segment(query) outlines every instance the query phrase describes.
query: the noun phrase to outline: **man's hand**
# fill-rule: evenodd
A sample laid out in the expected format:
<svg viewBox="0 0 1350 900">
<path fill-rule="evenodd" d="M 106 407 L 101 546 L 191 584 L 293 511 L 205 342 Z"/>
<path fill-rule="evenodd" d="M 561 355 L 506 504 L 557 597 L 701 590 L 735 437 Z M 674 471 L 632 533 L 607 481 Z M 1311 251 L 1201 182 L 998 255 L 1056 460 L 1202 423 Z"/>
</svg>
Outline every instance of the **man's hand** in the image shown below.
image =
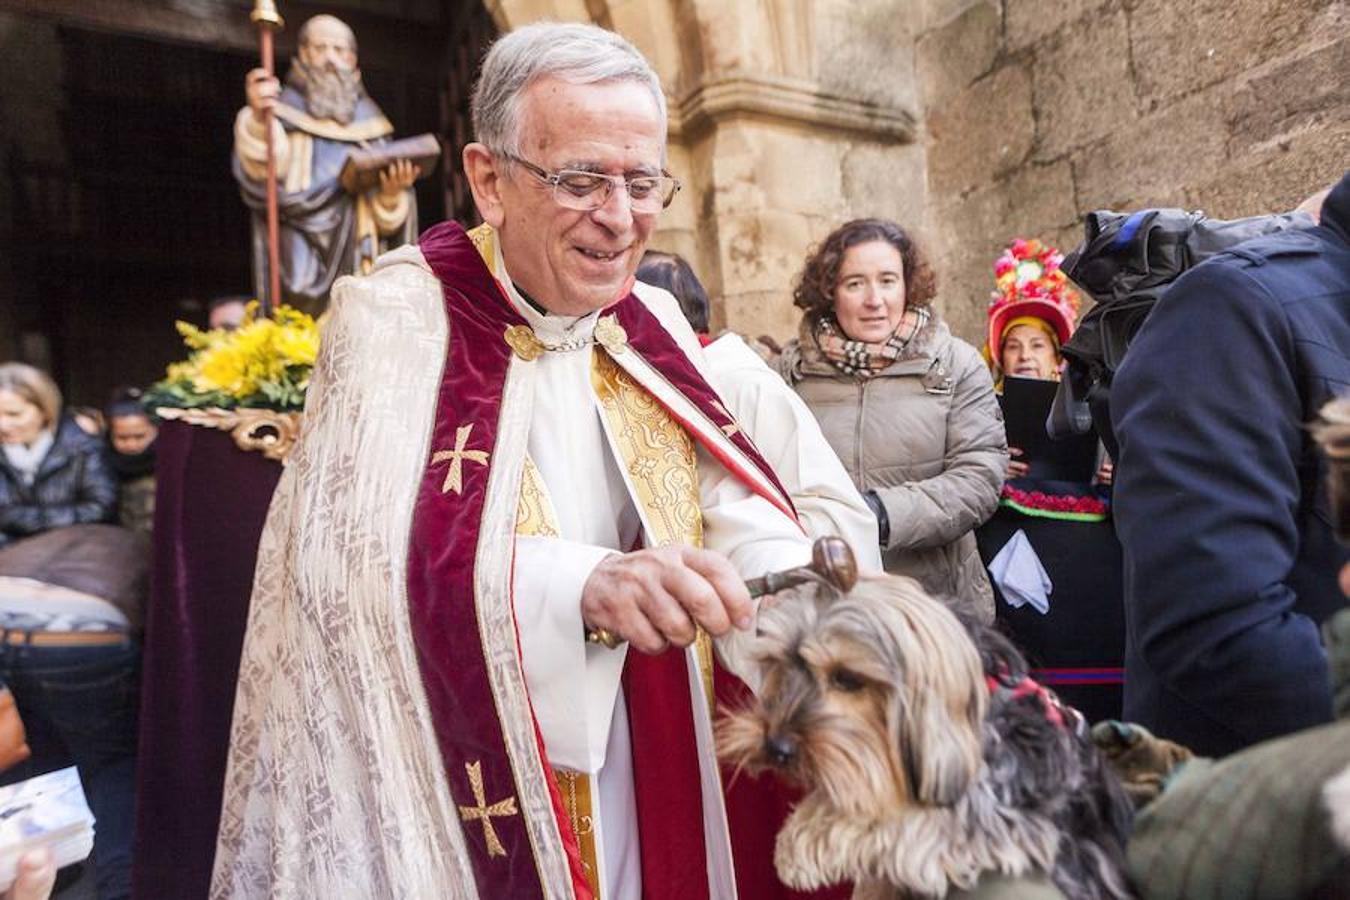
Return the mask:
<svg viewBox="0 0 1350 900">
<path fill-rule="evenodd" d="M 1030 468 L 1029 463 L 1023 461 L 1019 461 L 1019 458 L 1024 456 L 1024 451 L 1020 448 L 1010 445 L 1008 448 L 1010 459 L 1007 467 L 1006 476 L 1006 480 L 1010 480 L 1018 478 L 1026 477 Z"/>
<path fill-rule="evenodd" d="M 389 198 L 394 199 L 405 190 L 410 189 L 421 173 L 421 168 L 407 159 L 401 159 L 391 164 L 385 169 L 379 173 L 380 185 L 380 193 Z"/>
<path fill-rule="evenodd" d="M 280 81 L 274 76 L 268 75 L 263 68 L 255 68 L 246 75 L 245 88 L 247 104 L 252 111 L 254 118 L 259 122 L 263 121 L 265 112 L 274 109 L 281 90 Z"/>
<path fill-rule="evenodd" d="M 748 629 L 752 625 L 754 605 L 742 580 L 725 557 L 715 552 L 688 547 L 664 547 L 611 556 L 597 565 L 583 587 L 581 607 L 583 621 L 590 627 L 607 629 L 645 653 L 656 654 L 673 645 L 684 647 L 695 641 L 697 624 L 716 637 L 725 634 L 732 628 Z"/>
</svg>

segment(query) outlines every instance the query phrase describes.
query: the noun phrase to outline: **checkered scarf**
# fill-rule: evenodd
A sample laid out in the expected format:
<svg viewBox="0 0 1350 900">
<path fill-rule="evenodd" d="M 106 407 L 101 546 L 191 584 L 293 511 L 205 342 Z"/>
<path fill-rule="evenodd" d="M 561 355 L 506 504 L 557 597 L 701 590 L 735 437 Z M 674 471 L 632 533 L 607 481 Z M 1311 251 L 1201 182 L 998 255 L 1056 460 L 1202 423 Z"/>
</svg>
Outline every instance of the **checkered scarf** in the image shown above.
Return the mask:
<svg viewBox="0 0 1350 900">
<path fill-rule="evenodd" d="M 814 327 L 814 339 L 827 360 L 843 374 L 862 379 L 871 378 L 897 360 L 929 321 L 930 311 L 926 308 L 913 308 L 907 311 L 898 328 L 885 341 L 874 343 L 853 340 L 847 337 L 832 314 L 821 316 Z"/>
</svg>

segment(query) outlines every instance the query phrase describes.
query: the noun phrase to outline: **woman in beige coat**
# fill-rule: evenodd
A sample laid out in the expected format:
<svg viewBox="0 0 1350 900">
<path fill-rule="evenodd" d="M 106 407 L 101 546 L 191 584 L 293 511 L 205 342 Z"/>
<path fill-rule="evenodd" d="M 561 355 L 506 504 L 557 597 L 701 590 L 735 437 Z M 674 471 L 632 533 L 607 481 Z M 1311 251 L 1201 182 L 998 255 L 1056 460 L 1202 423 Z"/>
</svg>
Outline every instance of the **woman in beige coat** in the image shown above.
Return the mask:
<svg viewBox="0 0 1350 900">
<path fill-rule="evenodd" d="M 878 219 L 853 220 L 835 230 L 809 257 L 794 289 L 794 303 L 805 311 L 798 338 L 787 345 L 777 361 L 778 369 L 811 408 L 828 440 L 877 517 L 885 570 L 917 578 L 929 592 L 952 601 L 964 601 L 988 621 L 993 615 L 992 593 L 972 532 L 996 510 L 1008 460 L 1005 432 L 988 370 L 976 349 L 955 337 L 931 307 L 936 285 L 933 273 L 913 239 L 897 223 Z"/>
</svg>

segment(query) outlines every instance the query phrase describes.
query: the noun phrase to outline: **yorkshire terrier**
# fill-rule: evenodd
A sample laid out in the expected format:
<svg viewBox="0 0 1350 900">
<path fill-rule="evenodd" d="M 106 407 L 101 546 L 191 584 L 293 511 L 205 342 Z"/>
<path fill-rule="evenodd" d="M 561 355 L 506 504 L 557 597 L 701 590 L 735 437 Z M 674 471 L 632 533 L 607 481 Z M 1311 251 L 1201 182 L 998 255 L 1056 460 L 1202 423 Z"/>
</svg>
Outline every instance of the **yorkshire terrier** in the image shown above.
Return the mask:
<svg viewBox="0 0 1350 900">
<path fill-rule="evenodd" d="M 866 577 L 844 597 L 825 585 L 808 585 L 761 612 L 758 643 L 762 682 L 755 707 L 729 715 L 718 724 L 722 756 L 752 772 L 774 767 L 808 791 L 776 839 L 775 866 L 786 884 L 804 890 L 852 880 L 856 898 L 943 898 L 951 891 L 973 889 L 983 878 L 1048 878 L 1070 900 L 1134 897 L 1125 872 L 1125 844 L 1131 822 L 1131 803 L 1088 739 L 1080 716 L 1029 679 L 1025 661 L 1003 635 L 947 608 L 906 577 Z"/>
</svg>

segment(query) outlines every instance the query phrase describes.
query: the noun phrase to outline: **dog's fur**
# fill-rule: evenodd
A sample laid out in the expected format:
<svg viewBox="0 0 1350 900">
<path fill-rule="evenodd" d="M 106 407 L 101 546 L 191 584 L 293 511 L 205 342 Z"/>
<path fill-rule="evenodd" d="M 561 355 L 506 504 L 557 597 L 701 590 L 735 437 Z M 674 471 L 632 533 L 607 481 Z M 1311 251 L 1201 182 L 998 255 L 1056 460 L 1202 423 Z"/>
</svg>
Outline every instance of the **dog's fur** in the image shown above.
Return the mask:
<svg viewBox="0 0 1350 900">
<path fill-rule="evenodd" d="M 1070 900 L 1133 897 L 1124 873 L 1124 846 L 1130 823 L 1130 803 L 1085 736 L 1050 720 L 1043 694 L 1000 691 L 991 698 L 986 674 L 1013 685 L 1025 678 L 1026 663 L 1005 637 L 973 621 L 959 617 L 905 577 L 866 578 L 845 597 L 816 584 L 781 598 L 775 609 L 760 611 L 759 652 L 763 683 L 756 706 L 719 722 L 719 746 L 724 757 L 754 772 L 772 766 L 809 790 L 779 833 L 774 863 L 785 882 L 802 890 L 850 880 L 867 897 L 944 897 L 952 888 L 971 889 L 986 873 L 1014 877 L 1046 873 Z"/>
</svg>

